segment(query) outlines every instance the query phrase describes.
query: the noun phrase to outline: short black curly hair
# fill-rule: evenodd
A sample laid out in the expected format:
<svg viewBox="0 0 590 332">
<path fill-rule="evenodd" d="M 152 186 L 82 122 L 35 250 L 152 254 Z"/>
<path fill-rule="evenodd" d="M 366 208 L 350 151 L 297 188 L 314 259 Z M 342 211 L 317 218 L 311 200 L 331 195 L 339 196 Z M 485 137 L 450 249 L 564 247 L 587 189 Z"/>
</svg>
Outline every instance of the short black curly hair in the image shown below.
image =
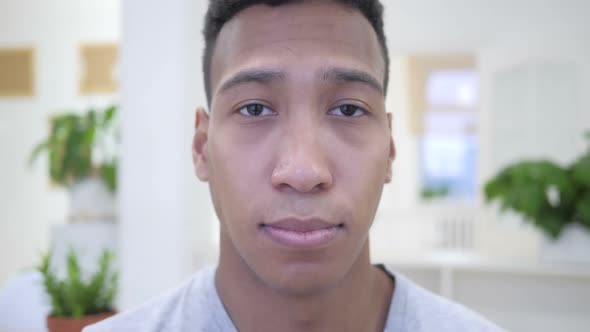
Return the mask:
<svg viewBox="0 0 590 332">
<path fill-rule="evenodd" d="M 253 5 L 262 4 L 272 6 L 278 6 L 295 2 L 302 2 L 306 0 L 209 0 L 209 6 L 206 14 L 203 32 L 205 41 L 205 46 L 202 63 L 203 67 L 204 84 L 208 104 L 210 107 L 211 97 L 211 84 L 210 80 L 211 62 L 213 53 L 219 33 L 226 22 L 243 10 Z M 383 7 L 379 0 L 334 0 L 335 2 L 343 4 L 358 10 L 365 16 L 372 26 L 377 36 L 385 63 L 384 91 L 387 91 L 388 80 L 389 76 L 389 61 L 388 50 L 384 31 L 383 12 Z"/>
</svg>

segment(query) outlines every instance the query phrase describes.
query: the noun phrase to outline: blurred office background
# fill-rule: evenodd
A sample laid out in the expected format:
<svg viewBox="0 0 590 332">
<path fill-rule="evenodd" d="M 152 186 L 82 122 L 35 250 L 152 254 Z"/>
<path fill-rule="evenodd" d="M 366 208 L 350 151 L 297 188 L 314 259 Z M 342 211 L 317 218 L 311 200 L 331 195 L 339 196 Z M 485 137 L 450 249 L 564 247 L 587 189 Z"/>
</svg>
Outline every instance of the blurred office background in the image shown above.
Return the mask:
<svg viewBox="0 0 590 332">
<path fill-rule="evenodd" d="M 398 150 L 392 183 L 385 188 L 371 235 L 372 258 L 396 268 L 427 288 L 469 306 L 511 331 L 589 331 L 590 323 L 590 233 L 586 228 L 578 232 L 554 254 L 551 242 L 541 230 L 515 213 L 500 214 L 497 205 L 484 203 L 483 185 L 506 165 L 525 159 L 547 159 L 566 166 L 589 148 L 583 133 L 590 127 L 590 2 L 583 0 L 446 0 L 385 0 L 386 32 L 392 57 L 387 107 L 394 115 L 393 134 Z M 22 91 L 0 93 L 0 290 L 39 263 L 39 255 L 57 242 L 55 233 L 68 226 L 69 191 L 51 183 L 47 175 L 47 157 L 28 167 L 32 147 L 48 135 L 50 117 L 62 111 L 77 112 L 118 104 L 121 133 L 117 218 L 109 234 L 121 274 L 117 308 L 125 310 L 178 284 L 198 268 L 215 262 L 217 255 L 217 224 L 206 184 L 200 183 L 193 174 L 190 149 L 195 107 L 205 104 L 200 62 L 203 43 L 200 31 L 207 1 L 71 0 L 0 0 L 0 77 L 0 83 L 17 80 L 6 76 L 17 63 L 25 74 Z"/>
</svg>

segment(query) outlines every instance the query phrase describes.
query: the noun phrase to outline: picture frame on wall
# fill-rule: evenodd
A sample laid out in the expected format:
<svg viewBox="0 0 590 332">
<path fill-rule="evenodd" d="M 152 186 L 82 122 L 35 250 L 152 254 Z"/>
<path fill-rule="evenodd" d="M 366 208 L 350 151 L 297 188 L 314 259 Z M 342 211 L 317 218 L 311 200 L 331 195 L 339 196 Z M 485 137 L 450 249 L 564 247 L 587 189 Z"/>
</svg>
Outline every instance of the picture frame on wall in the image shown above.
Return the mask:
<svg viewBox="0 0 590 332">
<path fill-rule="evenodd" d="M 0 50 L 0 97 L 22 97 L 33 96 L 35 92 L 35 79 L 34 52 L 34 48 L 4 48 Z"/>
<path fill-rule="evenodd" d="M 80 85 L 79 90 L 80 94 L 109 94 L 116 93 L 118 89 L 117 75 L 118 47 L 117 43 L 105 43 L 101 44 L 85 44 L 80 46 L 80 54 L 81 68 Z"/>
</svg>

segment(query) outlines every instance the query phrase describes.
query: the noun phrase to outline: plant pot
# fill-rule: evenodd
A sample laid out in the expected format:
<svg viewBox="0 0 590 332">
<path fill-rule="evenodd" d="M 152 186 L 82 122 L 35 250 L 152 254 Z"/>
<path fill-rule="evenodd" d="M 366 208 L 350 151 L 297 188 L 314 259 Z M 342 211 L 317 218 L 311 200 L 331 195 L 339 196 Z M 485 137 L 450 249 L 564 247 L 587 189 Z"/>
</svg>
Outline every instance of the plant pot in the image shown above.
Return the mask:
<svg viewBox="0 0 590 332">
<path fill-rule="evenodd" d="M 47 317 L 47 327 L 49 332 L 81 332 L 83 328 L 89 325 L 96 323 L 112 316 L 116 314 L 116 311 L 111 312 L 103 313 L 85 316 L 80 318 L 62 317 L 54 316 L 52 315 Z"/>
<path fill-rule="evenodd" d="M 116 211 L 116 203 L 115 196 L 107 187 L 100 177 L 93 176 L 75 182 L 69 187 L 70 199 L 70 213 L 69 217 L 72 222 L 81 222 L 103 220 L 115 221 Z"/>
<path fill-rule="evenodd" d="M 545 235 L 543 238 L 541 245 L 541 258 L 544 262 L 553 263 L 586 263 L 590 264 L 590 230 L 579 224 L 568 224 L 562 231 L 559 238 L 554 240 Z"/>
</svg>

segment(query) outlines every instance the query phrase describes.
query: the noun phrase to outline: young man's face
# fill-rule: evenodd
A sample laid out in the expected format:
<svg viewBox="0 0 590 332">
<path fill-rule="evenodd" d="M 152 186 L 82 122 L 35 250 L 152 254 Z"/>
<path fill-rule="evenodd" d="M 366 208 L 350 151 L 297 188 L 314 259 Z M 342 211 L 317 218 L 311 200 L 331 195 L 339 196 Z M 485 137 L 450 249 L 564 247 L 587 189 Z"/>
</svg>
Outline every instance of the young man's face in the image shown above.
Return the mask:
<svg viewBox="0 0 590 332">
<path fill-rule="evenodd" d="M 385 183 L 390 180 L 394 149 L 390 131 L 391 121 L 385 110 L 383 85 L 385 66 L 376 35 L 370 24 L 359 11 L 332 2 L 306 2 L 275 7 L 257 5 L 244 10 L 225 25 L 219 35 L 211 66 L 211 115 L 200 111 L 193 149 L 197 176 L 209 183 L 214 205 L 221 224 L 222 259 L 234 256 L 235 264 L 241 264 L 265 285 L 294 294 L 312 293 L 337 285 L 368 248 L 368 233 Z"/>
</svg>

